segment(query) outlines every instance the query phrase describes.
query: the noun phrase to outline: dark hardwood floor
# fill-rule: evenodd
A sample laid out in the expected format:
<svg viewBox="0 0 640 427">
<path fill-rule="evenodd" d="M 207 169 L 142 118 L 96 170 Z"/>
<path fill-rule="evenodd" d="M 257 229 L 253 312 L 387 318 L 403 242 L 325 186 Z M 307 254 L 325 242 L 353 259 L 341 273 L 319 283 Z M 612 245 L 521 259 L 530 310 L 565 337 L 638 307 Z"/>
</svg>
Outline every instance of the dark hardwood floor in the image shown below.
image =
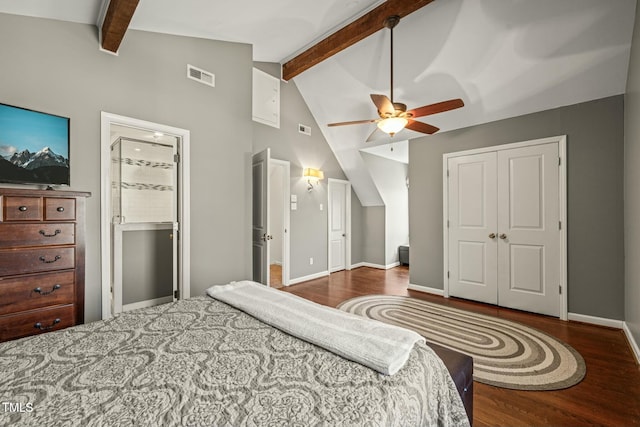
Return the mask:
<svg viewBox="0 0 640 427">
<path fill-rule="evenodd" d="M 288 287 L 283 290 L 322 304 L 334 307 L 344 300 L 361 295 L 376 294 L 404 295 L 515 321 L 540 329 L 568 343 L 582 355 L 587 365 L 587 372 L 584 380 L 571 388 L 557 391 L 520 391 L 503 389 L 474 382 L 474 426 L 583 426 L 587 425 L 610 426 L 631 426 L 640 425 L 640 368 L 636 362 L 623 331 L 615 329 L 568 321 L 452 298 L 446 299 L 441 297 L 407 289 L 409 281 L 409 267 L 398 267 L 387 271 L 363 267 L 354 270 L 335 273 L 330 276 Z"/>
</svg>

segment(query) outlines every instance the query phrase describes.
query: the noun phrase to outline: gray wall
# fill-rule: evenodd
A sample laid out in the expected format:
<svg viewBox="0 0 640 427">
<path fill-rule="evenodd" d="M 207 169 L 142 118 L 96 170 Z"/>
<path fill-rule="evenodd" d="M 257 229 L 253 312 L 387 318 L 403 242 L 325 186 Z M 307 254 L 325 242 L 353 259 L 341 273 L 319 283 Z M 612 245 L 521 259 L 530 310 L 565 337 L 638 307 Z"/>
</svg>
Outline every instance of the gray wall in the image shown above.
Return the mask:
<svg viewBox="0 0 640 427">
<path fill-rule="evenodd" d="M 631 55 L 625 99 L 625 152 L 624 177 L 625 189 L 624 194 L 625 206 L 625 321 L 636 342 L 640 345 L 640 202 L 640 120 L 637 119 L 640 115 L 640 7 L 637 7 L 635 25 L 632 43 Z"/>
<path fill-rule="evenodd" d="M 165 297 L 173 295 L 173 244 L 170 236 L 173 232 L 172 228 L 164 230 L 151 230 L 123 231 L 122 236 L 122 303 L 128 304 Z"/>
<path fill-rule="evenodd" d="M 379 266 L 385 266 L 385 206 L 374 206 L 372 207 L 362 207 L 362 220 L 364 233 L 363 246 L 363 252 L 364 262 L 375 264 Z"/>
<path fill-rule="evenodd" d="M 289 161 L 291 165 L 291 195 L 297 195 L 297 211 L 291 211 L 291 220 L 290 251 L 291 255 L 290 278 L 294 279 L 328 271 L 327 248 L 328 219 L 327 212 L 327 188 L 328 178 L 342 179 L 346 181 L 346 177 L 296 86 L 294 81 L 281 82 L 280 104 L 281 106 L 280 129 L 259 123 L 253 121 L 253 152 L 256 153 L 271 147 L 271 158 Z M 307 182 L 302 177 L 303 168 L 308 167 L 318 168 L 324 172 L 325 179 L 310 192 L 307 191 Z M 280 64 L 256 62 L 255 67 L 276 77 L 280 76 Z M 311 126 L 311 137 L 298 132 L 298 124 Z M 360 219 L 352 211 L 352 223 L 357 223 Z M 360 204 L 358 200 L 352 192 L 352 203 Z M 309 265 L 309 258 L 314 258 L 314 265 Z M 360 248 L 355 248 L 356 256 Z M 323 209 L 319 210 L 322 203 Z"/>
<path fill-rule="evenodd" d="M 485 124 L 412 140 L 410 144 L 409 175 L 410 179 L 409 200 L 411 247 L 410 258 L 410 280 L 413 284 L 443 289 L 442 169 L 442 154 L 469 149 L 510 143 L 566 134 L 568 155 L 568 292 L 569 312 L 619 320 L 624 318 L 623 159 L 623 95 L 612 97 Z"/>
<path fill-rule="evenodd" d="M 399 261 L 398 252 L 398 246 L 409 244 L 408 192 L 406 181 L 409 168 L 406 164 L 361 151 L 362 158 L 385 205 L 384 234 L 384 266 L 389 265 Z M 369 230 L 369 233 L 376 233 L 376 230 Z"/>
<path fill-rule="evenodd" d="M 358 264 L 364 261 L 364 241 L 365 233 L 363 221 L 363 208 L 356 194 L 352 188 L 351 199 L 351 214 L 352 218 L 351 227 L 351 259 L 352 265 Z"/>
<path fill-rule="evenodd" d="M 100 112 L 105 111 L 191 130 L 191 226 L 191 294 L 201 294 L 209 285 L 250 277 L 250 230 L 248 182 L 252 134 L 251 114 L 252 48 L 248 45 L 128 30 L 118 57 L 98 51 L 96 26 L 0 14 L 0 56 L 2 60 L 0 75 L 0 102 L 71 117 L 71 189 L 91 192 L 87 207 L 86 291 L 86 321 L 96 320 L 101 317 L 100 230 Z M 187 62 L 216 74 L 216 88 L 211 88 L 185 78 Z"/>
</svg>

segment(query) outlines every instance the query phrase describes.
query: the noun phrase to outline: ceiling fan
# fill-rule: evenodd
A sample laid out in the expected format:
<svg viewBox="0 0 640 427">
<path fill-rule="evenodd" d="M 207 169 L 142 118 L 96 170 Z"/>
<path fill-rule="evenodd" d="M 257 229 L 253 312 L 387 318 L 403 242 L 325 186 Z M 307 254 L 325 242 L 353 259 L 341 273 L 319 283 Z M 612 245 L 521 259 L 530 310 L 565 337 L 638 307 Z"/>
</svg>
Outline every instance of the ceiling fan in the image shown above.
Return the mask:
<svg viewBox="0 0 640 427">
<path fill-rule="evenodd" d="M 405 128 L 415 131 L 427 134 L 433 134 L 440 129 L 436 127 L 413 119 L 462 107 L 464 104 L 461 99 L 454 99 L 424 106 L 407 111 L 407 105 L 393 101 L 393 29 L 400 21 L 400 17 L 396 15 L 388 17 L 385 21 L 385 25 L 390 31 L 390 59 L 390 97 L 379 94 L 371 94 L 370 96 L 378 111 L 379 118 L 375 119 L 341 122 L 328 124 L 329 127 L 357 124 L 372 123 L 377 123 L 377 127 L 366 141 L 368 142 L 376 138 L 378 128 L 392 137 L 398 132 Z"/>
</svg>

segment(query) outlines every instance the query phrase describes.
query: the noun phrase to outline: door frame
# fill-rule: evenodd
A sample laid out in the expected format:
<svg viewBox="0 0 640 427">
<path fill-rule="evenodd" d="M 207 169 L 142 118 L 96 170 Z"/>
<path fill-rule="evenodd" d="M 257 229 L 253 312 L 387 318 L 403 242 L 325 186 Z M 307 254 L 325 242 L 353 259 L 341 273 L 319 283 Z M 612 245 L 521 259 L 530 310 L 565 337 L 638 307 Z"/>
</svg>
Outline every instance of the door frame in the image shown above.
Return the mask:
<svg viewBox="0 0 640 427">
<path fill-rule="evenodd" d="M 443 154 L 443 245 L 443 289 L 444 297 L 449 298 L 449 280 L 448 276 L 449 260 L 448 253 L 449 249 L 448 206 L 448 162 L 450 158 L 475 154 L 553 143 L 557 143 L 560 161 L 559 170 L 559 216 L 561 224 L 560 235 L 560 252 L 561 256 L 560 265 L 561 271 L 560 278 L 562 291 L 559 295 L 560 301 L 560 320 L 568 320 L 568 313 L 567 244 L 567 169 L 566 134 L 557 136 L 500 145 L 493 146 L 448 153 Z"/>
<path fill-rule="evenodd" d="M 288 161 L 270 158 L 270 163 L 273 165 L 277 165 L 283 167 L 283 180 L 282 184 L 283 198 L 282 212 L 283 216 L 283 226 L 282 237 L 283 251 L 282 286 L 290 286 L 290 236 L 291 232 L 290 225 L 290 192 L 291 194 L 290 182 L 291 178 L 290 173 L 290 162 Z M 270 225 L 269 226 L 269 230 L 273 232 Z M 267 189 L 268 194 L 271 189 Z M 268 218 L 272 218 L 270 214 Z M 271 196 L 269 193 L 267 197 Z"/>
<path fill-rule="evenodd" d="M 349 181 L 339 179 L 329 178 L 328 180 L 327 195 L 327 215 L 328 219 L 327 238 L 327 271 L 331 272 L 330 266 L 331 260 L 331 224 L 332 226 L 331 211 L 332 207 L 331 200 L 332 200 L 331 195 L 332 184 L 338 184 L 345 185 L 345 226 L 346 230 L 345 249 L 345 270 L 352 270 L 351 261 L 351 191 L 351 185 Z"/>
<path fill-rule="evenodd" d="M 140 129 L 156 131 L 178 137 L 179 143 L 180 166 L 178 170 L 178 219 L 179 223 L 178 258 L 178 287 L 181 300 L 190 297 L 190 152 L 190 131 L 188 130 L 152 122 L 101 111 L 101 209 L 101 282 L 102 294 L 102 319 L 107 319 L 113 316 L 111 305 L 112 291 L 111 291 L 113 264 L 112 266 L 111 219 L 112 208 L 111 203 L 111 137 L 110 130 L 112 125 L 117 125 Z"/>
</svg>

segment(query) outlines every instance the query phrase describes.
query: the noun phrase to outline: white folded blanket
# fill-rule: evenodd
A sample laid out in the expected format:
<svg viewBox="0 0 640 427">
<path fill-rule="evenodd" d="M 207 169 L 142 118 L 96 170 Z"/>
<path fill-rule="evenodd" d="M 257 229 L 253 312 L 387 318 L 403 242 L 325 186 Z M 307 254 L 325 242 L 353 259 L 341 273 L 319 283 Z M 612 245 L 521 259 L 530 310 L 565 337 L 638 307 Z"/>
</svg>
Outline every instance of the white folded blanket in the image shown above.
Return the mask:
<svg viewBox="0 0 640 427">
<path fill-rule="evenodd" d="M 386 375 L 393 375 L 405 364 L 415 343 L 424 340 L 422 336 L 412 331 L 317 304 L 292 294 L 279 291 L 251 281 L 241 281 L 223 285 L 210 287 L 207 291 L 207 295 L 237 308 L 258 319 L 291 335 L 314 344 L 350 360 L 357 362 Z"/>
</svg>

